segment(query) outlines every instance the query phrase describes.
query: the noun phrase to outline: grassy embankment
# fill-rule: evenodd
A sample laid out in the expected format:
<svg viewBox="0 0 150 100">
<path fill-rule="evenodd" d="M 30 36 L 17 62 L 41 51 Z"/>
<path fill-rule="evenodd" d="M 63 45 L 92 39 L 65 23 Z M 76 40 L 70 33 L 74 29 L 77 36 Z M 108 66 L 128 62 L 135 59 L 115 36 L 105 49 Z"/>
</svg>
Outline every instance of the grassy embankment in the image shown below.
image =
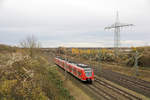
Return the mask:
<svg viewBox="0 0 150 100">
<path fill-rule="evenodd" d="M 34 57 L 30 57 L 26 51 L 24 50 L 19 50 L 19 52 L 18 53 L 18 48 L 12 48 L 8 46 L 5 47 L 4 45 L 0 47 L 0 100 L 73 100 L 74 98 L 70 95 L 69 91 L 65 88 L 64 87 L 63 82 L 57 71 L 53 65 L 47 61 L 44 56 L 40 55 L 40 53 L 37 53 Z"/>
</svg>

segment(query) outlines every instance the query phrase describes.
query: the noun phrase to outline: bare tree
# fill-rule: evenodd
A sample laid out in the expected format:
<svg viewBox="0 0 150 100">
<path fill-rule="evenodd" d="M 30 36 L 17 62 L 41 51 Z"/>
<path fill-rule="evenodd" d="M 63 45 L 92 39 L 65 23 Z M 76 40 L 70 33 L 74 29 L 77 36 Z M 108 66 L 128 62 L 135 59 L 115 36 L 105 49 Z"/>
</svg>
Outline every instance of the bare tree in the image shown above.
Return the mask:
<svg viewBox="0 0 150 100">
<path fill-rule="evenodd" d="M 29 54 L 32 58 L 34 54 L 32 53 L 34 53 L 40 48 L 40 44 L 37 40 L 35 36 L 34 38 L 33 34 L 32 36 L 28 36 L 27 38 L 20 42 L 20 45 L 21 47 L 26 49 L 29 50 Z"/>
</svg>

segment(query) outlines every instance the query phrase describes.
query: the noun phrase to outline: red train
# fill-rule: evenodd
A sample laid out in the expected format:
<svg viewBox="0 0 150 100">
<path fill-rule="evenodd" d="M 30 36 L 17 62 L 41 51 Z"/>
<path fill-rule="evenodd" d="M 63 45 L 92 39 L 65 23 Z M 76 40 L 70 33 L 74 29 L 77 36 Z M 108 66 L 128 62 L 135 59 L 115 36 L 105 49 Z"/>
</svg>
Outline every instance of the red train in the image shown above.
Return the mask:
<svg viewBox="0 0 150 100">
<path fill-rule="evenodd" d="M 94 79 L 94 74 L 93 69 L 88 66 L 89 65 L 82 64 L 78 64 L 71 61 L 67 61 L 61 58 L 57 57 L 55 57 L 54 60 L 55 64 L 59 66 L 64 69 L 66 69 L 66 71 L 70 73 L 82 81 L 86 81 L 90 83 L 92 83 L 92 82 Z"/>
</svg>

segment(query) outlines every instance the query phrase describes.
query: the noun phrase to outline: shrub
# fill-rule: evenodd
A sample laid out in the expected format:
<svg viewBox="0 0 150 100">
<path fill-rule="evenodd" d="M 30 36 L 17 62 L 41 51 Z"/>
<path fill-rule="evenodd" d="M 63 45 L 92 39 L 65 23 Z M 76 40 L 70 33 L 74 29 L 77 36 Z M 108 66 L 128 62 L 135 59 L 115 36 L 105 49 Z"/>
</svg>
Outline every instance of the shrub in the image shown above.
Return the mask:
<svg viewBox="0 0 150 100">
<path fill-rule="evenodd" d="M 3 61 L 3 55 L 1 55 L 0 60 L 2 60 L 4 63 L 5 67 L 0 68 L 0 100 L 46 100 L 50 99 L 55 100 L 71 100 L 74 98 L 72 97 L 71 97 L 68 91 L 63 87 L 63 83 L 60 78 L 59 79 L 58 73 L 54 67 L 49 66 L 49 62 L 42 56 L 31 57 L 27 55 L 17 54 L 12 54 L 13 57 L 9 56 L 6 56 L 7 60 L 7 61 Z M 12 63 L 7 64 L 8 61 L 9 61 Z"/>
</svg>

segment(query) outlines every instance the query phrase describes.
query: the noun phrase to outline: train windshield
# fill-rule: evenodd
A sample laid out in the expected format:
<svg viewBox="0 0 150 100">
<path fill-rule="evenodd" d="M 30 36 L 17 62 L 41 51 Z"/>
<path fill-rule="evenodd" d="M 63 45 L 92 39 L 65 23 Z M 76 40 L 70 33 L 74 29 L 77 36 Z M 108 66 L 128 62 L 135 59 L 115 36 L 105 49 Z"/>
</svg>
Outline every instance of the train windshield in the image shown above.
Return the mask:
<svg viewBox="0 0 150 100">
<path fill-rule="evenodd" d="M 91 77 L 92 75 L 92 69 L 91 68 L 87 68 L 83 70 L 85 70 L 85 73 L 87 77 Z"/>
</svg>

